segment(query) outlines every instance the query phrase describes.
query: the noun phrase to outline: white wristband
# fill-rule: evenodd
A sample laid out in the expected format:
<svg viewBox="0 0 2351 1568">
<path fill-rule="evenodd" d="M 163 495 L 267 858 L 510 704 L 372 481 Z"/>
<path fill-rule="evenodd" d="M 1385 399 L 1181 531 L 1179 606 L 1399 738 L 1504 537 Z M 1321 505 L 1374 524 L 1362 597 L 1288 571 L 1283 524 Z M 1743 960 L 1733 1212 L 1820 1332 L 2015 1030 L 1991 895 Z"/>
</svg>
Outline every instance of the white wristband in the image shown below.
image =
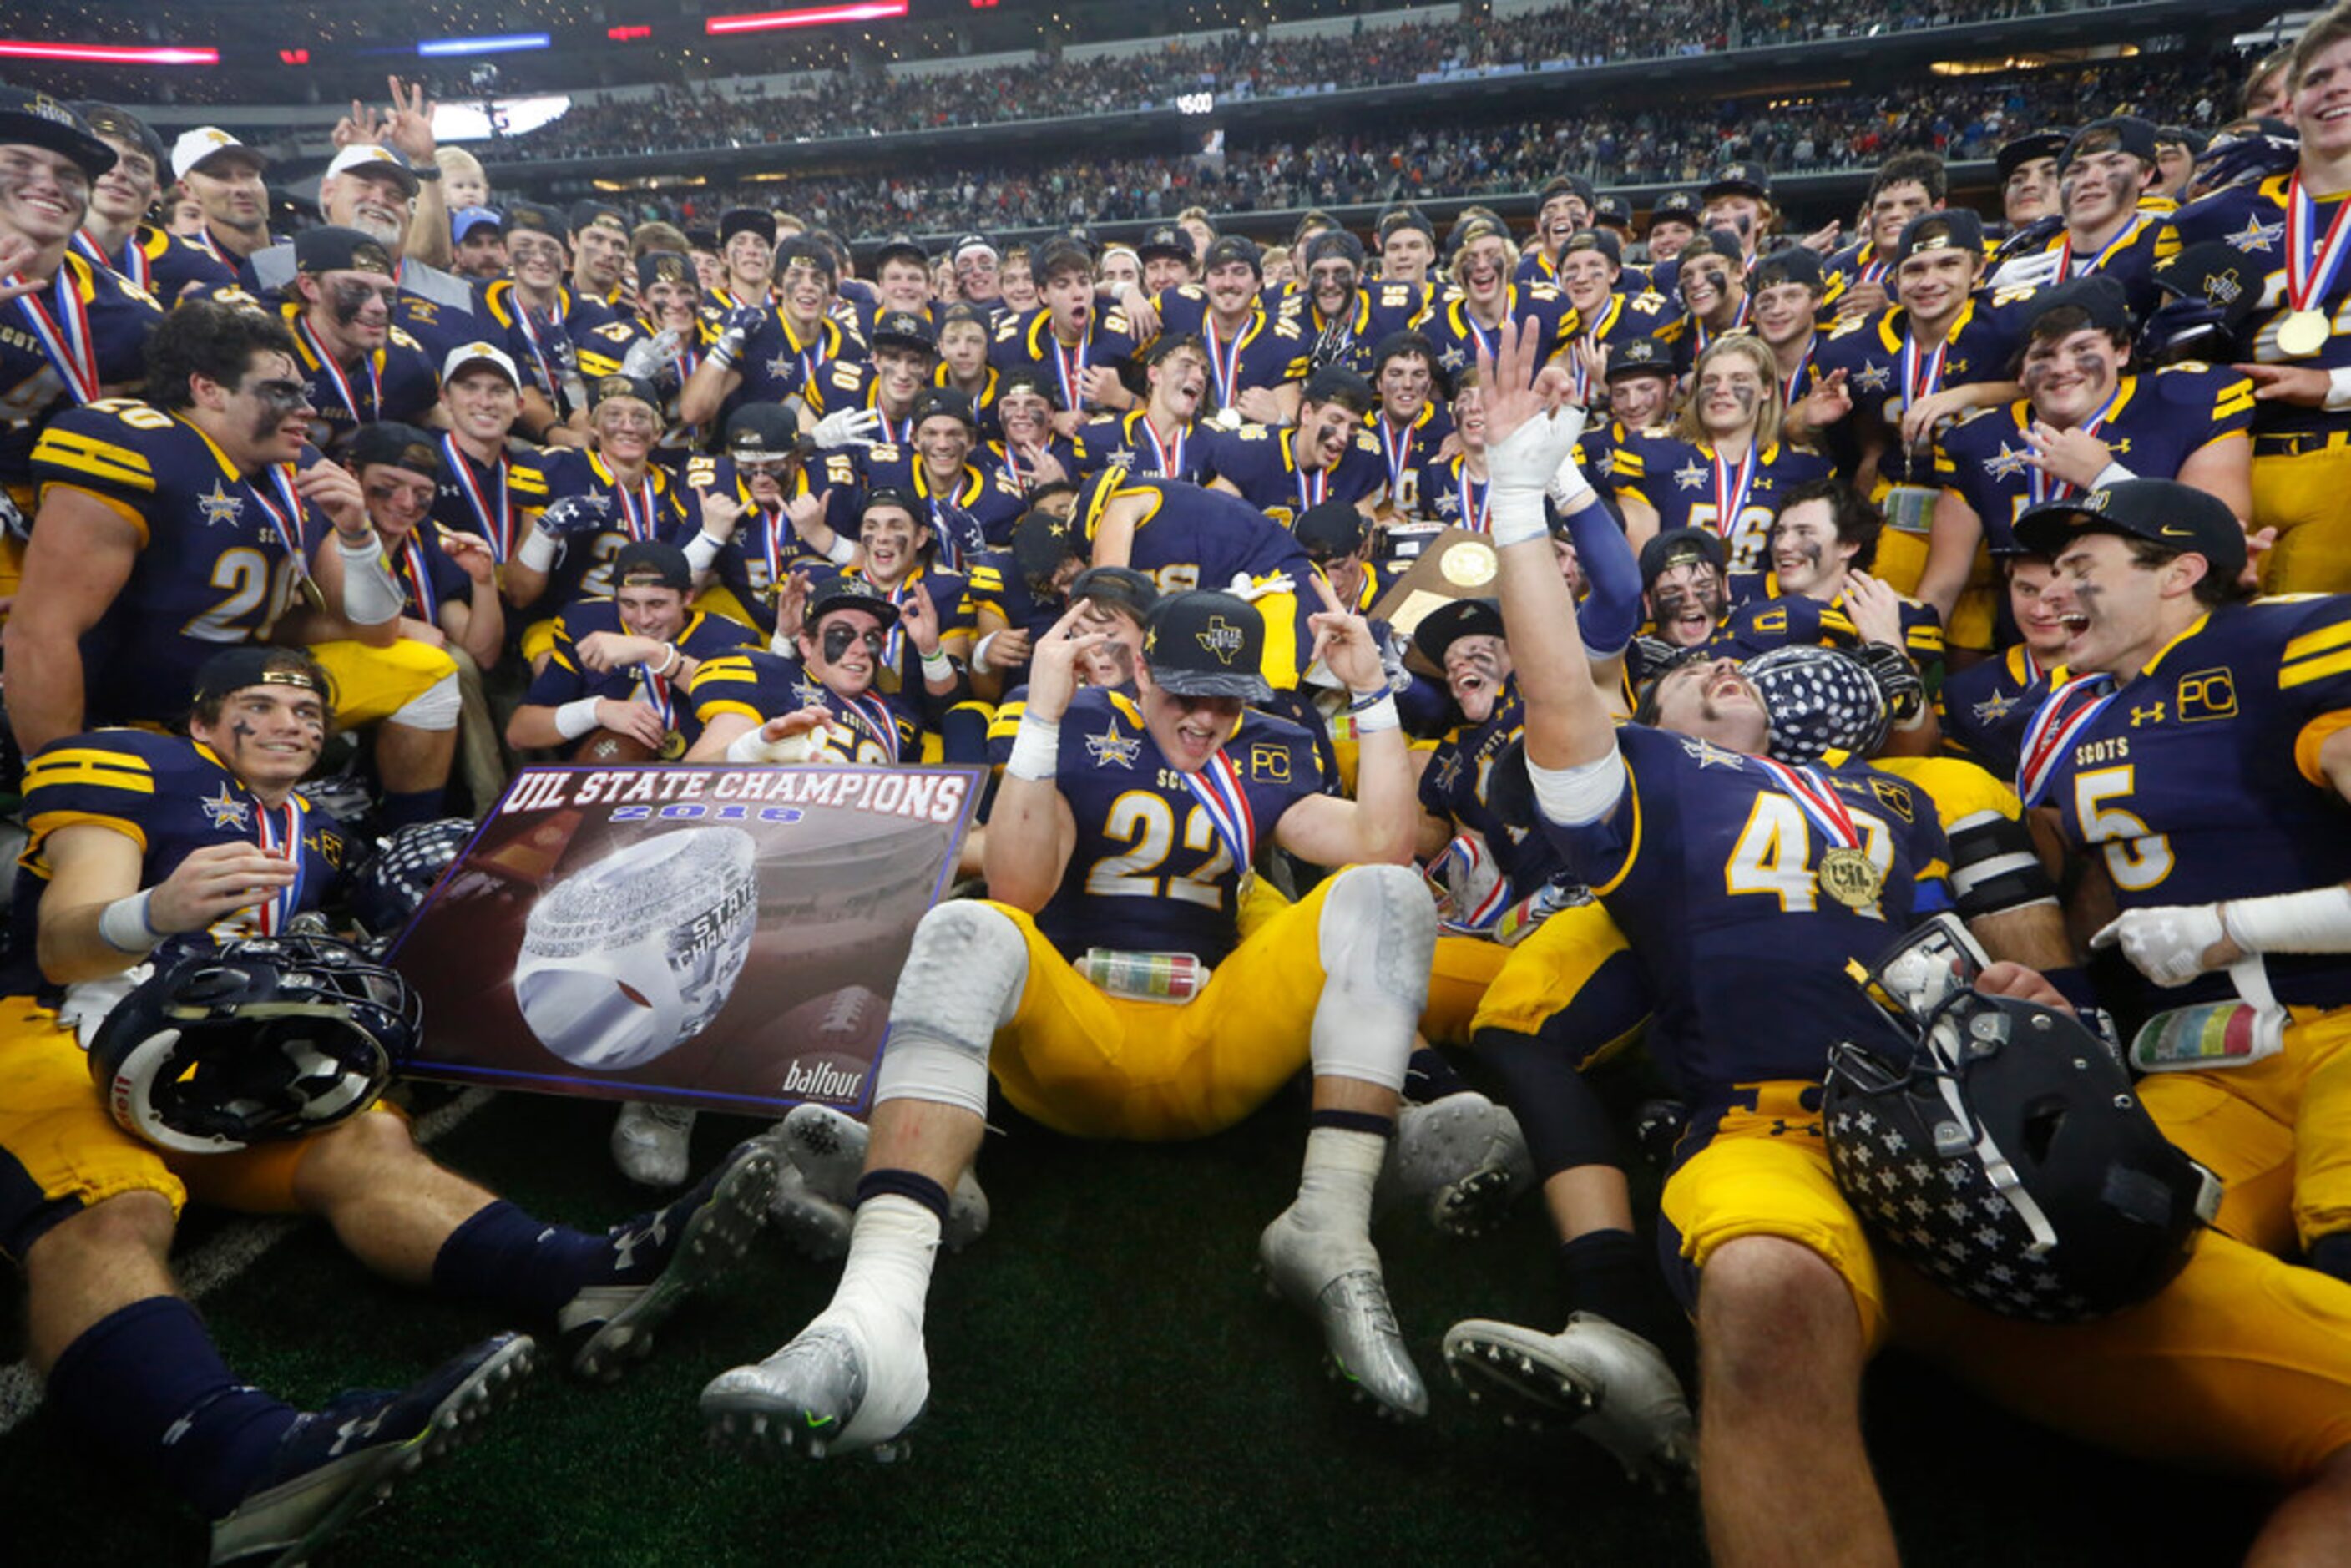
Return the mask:
<svg viewBox="0 0 2351 1568">
<path fill-rule="evenodd" d="M 684 553 L 692 570 L 697 573 L 707 571 L 711 569 L 725 543 L 705 530 L 700 532 L 684 547 Z"/>
<path fill-rule="evenodd" d="M 598 727 L 597 709 L 600 699 L 590 696 L 560 705 L 554 709 L 553 721 L 559 735 L 568 740 L 579 738 Z"/>
<path fill-rule="evenodd" d="M 1393 692 L 1383 691 L 1368 706 L 1357 709 L 1351 706 L 1349 711 L 1354 730 L 1358 736 L 1400 729 L 1401 720 Z"/>
<path fill-rule="evenodd" d="M 1489 517 L 1489 533 L 1497 549 L 1549 538 L 1549 528 L 1542 490 L 1504 492 L 1499 486 L 1490 492 L 1491 506 Z"/>
<path fill-rule="evenodd" d="M 1037 781 L 1050 781 L 1058 776 L 1059 721 L 1044 719 L 1032 711 L 1024 710 L 1005 769 L 1010 777 Z"/>
<path fill-rule="evenodd" d="M 1000 632 L 991 632 L 980 639 L 975 647 L 970 661 L 970 668 L 976 673 L 984 673 L 991 668 L 988 659 L 988 652 Z"/>
<path fill-rule="evenodd" d="M 2343 412 L 2351 409 L 2351 365 L 2328 371 L 2329 387 L 2323 403 L 2325 412 Z"/>
<path fill-rule="evenodd" d="M 667 677 L 677 665 L 683 657 L 681 649 L 675 643 L 667 643 L 665 647 L 666 656 L 659 667 L 648 673 L 657 677 Z"/>
<path fill-rule="evenodd" d="M 725 754 L 726 761 L 741 764 L 797 765 L 810 760 L 823 739 L 825 731 L 808 730 L 774 741 L 764 740 L 764 724 L 747 730 L 731 740 Z"/>
<path fill-rule="evenodd" d="M 1547 820 L 1562 826 L 1579 826 L 1601 821 L 1613 810 L 1630 783 L 1621 750 L 1613 742 L 1607 753 L 1593 761 L 1557 770 L 1529 764 L 1529 776 L 1540 814 Z"/>
<path fill-rule="evenodd" d="M 2337 884 L 2311 890 L 2225 902 L 2219 906 L 2223 933 L 2248 953 L 2338 953 L 2351 951 L 2351 888 Z"/>
<path fill-rule="evenodd" d="M 406 607 L 405 595 L 388 567 L 380 538 L 371 534 L 364 547 L 355 548 L 338 531 L 335 543 L 343 563 L 342 609 L 345 619 L 359 626 L 377 626 L 398 620 Z"/>
<path fill-rule="evenodd" d="M 534 527 L 528 533 L 517 550 L 514 558 L 517 565 L 535 571 L 545 573 L 552 569 L 558 558 L 560 546 L 558 538 Z"/>
<path fill-rule="evenodd" d="M 921 666 L 925 681 L 951 678 L 954 673 L 954 664 L 950 657 L 942 652 L 934 652 L 921 654 Z"/>
<path fill-rule="evenodd" d="M 2132 470 L 2119 462 L 2110 461 L 2095 477 L 2090 487 L 2094 489 L 2101 489 L 2116 484 L 2133 480 L 2138 477 Z"/>
<path fill-rule="evenodd" d="M 826 558 L 834 564 L 846 567 L 855 560 L 859 548 L 857 541 L 836 532 L 833 544 L 825 550 Z"/>
<path fill-rule="evenodd" d="M 148 890 L 113 901 L 101 911 L 98 929 L 102 939 L 116 951 L 128 955 L 141 955 L 152 951 L 162 940 L 163 935 L 152 926 L 149 911 L 153 890 Z"/>
</svg>

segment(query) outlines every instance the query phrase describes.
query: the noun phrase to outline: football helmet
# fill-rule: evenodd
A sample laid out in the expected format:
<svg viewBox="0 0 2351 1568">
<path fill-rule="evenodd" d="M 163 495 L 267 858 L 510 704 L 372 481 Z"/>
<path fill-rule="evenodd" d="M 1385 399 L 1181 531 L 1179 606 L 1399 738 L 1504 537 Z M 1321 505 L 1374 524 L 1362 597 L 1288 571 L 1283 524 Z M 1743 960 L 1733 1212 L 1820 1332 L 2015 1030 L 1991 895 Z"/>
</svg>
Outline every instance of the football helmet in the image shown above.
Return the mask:
<svg viewBox="0 0 2351 1568">
<path fill-rule="evenodd" d="M 466 818 L 454 817 L 403 826 L 386 837 L 353 879 L 350 912 L 371 935 L 382 939 L 399 936 L 413 918 L 440 878 L 457 859 L 475 832 L 476 825 Z"/>
<path fill-rule="evenodd" d="M 2050 1322 L 2088 1322 L 2145 1300 L 2162 1289 L 2186 1263 L 2199 1230 L 2218 1212 L 2220 1181 L 2167 1141 L 2142 1104 L 2116 1053 L 2067 1011 L 1975 990 L 1964 933 L 1940 916 L 1904 939 L 1873 974 L 1868 988 L 1891 1022 L 1879 1035 L 1832 1045 L 1823 1101 L 1827 1146 L 1837 1184 L 1876 1239 L 1959 1299 L 2002 1316 Z"/>
<path fill-rule="evenodd" d="M 1754 685 L 1769 716 L 1771 757 L 1793 765 L 1812 764 L 1832 749 L 1845 751 L 1857 759 L 1871 757 L 1886 736 L 1889 716 L 1884 691 L 1867 668 L 1845 652 L 1813 644 L 1789 644 L 1744 661 L 1740 671 Z"/>
<path fill-rule="evenodd" d="M 195 1154 L 232 1152 L 258 1142 L 319 1132 L 364 1111 L 374 1103 L 421 1039 L 422 1002 L 401 977 L 339 941 L 315 936 L 280 936 L 200 946 L 162 956 L 152 974 L 110 1009 L 88 1051 L 89 1070 L 119 1124 L 166 1150 Z"/>
</svg>

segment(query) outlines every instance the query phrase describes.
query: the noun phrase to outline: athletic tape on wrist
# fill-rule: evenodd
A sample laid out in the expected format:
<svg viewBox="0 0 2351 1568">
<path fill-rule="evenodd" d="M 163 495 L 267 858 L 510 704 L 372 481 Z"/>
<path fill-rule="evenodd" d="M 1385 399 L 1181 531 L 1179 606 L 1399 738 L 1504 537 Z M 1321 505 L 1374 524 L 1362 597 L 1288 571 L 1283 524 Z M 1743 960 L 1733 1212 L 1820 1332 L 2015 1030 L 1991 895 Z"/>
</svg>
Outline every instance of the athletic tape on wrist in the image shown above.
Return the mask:
<svg viewBox="0 0 2351 1568">
<path fill-rule="evenodd" d="M 1045 720 L 1032 711 L 1024 711 L 1006 766 L 1006 772 L 1014 778 L 1048 782 L 1058 775 L 1059 720 Z"/>
</svg>

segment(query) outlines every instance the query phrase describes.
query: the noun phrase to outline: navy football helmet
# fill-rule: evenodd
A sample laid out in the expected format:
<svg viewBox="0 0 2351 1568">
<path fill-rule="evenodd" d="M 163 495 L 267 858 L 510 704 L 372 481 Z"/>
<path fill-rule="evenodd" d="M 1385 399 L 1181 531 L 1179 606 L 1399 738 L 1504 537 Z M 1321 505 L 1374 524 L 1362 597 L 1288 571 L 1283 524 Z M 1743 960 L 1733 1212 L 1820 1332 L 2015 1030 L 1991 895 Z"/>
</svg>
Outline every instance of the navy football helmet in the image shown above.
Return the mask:
<svg viewBox="0 0 2351 1568">
<path fill-rule="evenodd" d="M 89 1071 L 123 1128 L 165 1149 L 193 1154 L 233 1152 L 255 1143 L 319 1133 L 364 1111 L 374 1103 L 421 1039 L 421 1000 L 400 977 L 342 942 L 317 936 L 280 936 L 208 944 L 159 956 L 155 972 L 109 1011 L 89 1051 Z"/>
<path fill-rule="evenodd" d="M 382 941 L 397 936 L 404 930 L 441 877 L 459 856 L 477 828 L 469 819 L 455 817 L 407 825 L 391 833 L 353 877 L 350 912 L 371 936 Z"/>
</svg>

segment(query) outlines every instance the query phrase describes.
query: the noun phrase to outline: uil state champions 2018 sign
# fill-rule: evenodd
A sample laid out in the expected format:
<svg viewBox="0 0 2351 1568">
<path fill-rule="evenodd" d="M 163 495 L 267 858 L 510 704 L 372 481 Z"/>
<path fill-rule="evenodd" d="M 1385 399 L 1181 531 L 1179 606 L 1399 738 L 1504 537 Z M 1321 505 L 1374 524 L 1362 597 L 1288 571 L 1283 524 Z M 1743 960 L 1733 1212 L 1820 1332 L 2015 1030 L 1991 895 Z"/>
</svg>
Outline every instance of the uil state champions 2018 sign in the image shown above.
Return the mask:
<svg viewBox="0 0 2351 1568">
<path fill-rule="evenodd" d="M 982 783 L 977 769 L 645 767 L 525 769 L 430 896 L 391 957 L 424 1001 L 425 1033 L 412 1075 L 590 1097 L 663 1101 L 705 1109 L 768 1114 L 810 1100 L 856 1111 L 865 1104 L 885 1035 L 890 998 L 918 920 L 946 892 Z"/>
</svg>

